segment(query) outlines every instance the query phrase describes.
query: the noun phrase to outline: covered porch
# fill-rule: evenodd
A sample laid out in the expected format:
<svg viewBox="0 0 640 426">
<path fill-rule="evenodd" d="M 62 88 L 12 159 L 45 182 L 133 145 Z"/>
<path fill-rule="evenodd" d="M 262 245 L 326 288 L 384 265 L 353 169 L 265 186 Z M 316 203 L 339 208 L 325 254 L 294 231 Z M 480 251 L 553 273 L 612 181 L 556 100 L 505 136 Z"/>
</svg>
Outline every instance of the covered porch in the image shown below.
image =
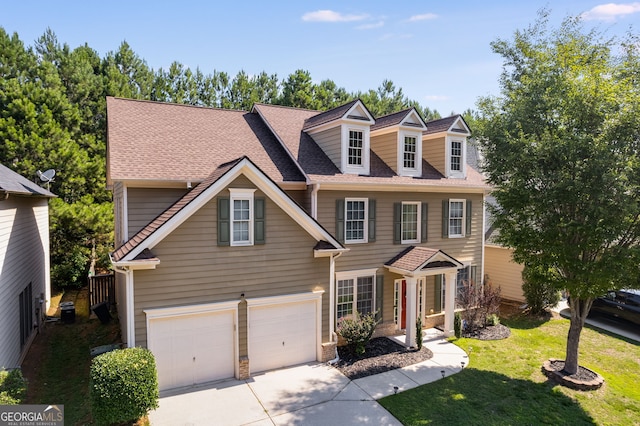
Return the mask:
<svg viewBox="0 0 640 426">
<path fill-rule="evenodd" d="M 457 275 L 459 269 L 464 267 L 464 264 L 440 250 L 431 248 L 410 246 L 383 265 L 392 273 L 397 274 L 402 283 L 402 308 L 398 308 L 401 323 L 406 332 L 405 343 L 406 347 L 416 347 L 416 321 L 418 317 L 421 297 L 419 286 L 424 289 L 427 277 L 442 277 L 441 282 L 444 289 L 444 336 L 453 336 L 456 287 Z M 403 298 L 406 293 L 406 302 Z"/>
</svg>

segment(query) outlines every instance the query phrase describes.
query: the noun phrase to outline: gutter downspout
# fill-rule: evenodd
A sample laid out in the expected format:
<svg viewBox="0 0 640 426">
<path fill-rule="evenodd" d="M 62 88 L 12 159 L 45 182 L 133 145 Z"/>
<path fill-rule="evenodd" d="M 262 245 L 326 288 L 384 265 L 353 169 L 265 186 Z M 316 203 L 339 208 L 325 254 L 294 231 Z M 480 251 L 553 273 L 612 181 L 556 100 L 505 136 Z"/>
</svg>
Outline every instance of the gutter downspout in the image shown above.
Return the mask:
<svg viewBox="0 0 640 426">
<path fill-rule="evenodd" d="M 318 183 L 314 183 L 313 185 L 312 183 L 311 200 L 311 216 L 315 219 L 317 220 L 317 211 L 318 203 L 317 196 L 320 188 L 320 184 Z"/>
</svg>

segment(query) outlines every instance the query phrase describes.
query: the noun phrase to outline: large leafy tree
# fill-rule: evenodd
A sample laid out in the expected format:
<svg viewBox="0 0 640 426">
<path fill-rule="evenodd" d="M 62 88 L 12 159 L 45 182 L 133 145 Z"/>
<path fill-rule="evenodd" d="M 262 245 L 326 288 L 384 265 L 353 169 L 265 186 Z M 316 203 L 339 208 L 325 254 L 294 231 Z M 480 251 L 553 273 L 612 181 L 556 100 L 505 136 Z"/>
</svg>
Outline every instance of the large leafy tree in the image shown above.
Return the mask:
<svg viewBox="0 0 640 426">
<path fill-rule="evenodd" d="M 571 320 L 568 332 L 564 370 L 571 375 L 577 373 L 580 335 L 593 300 L 608 290 L 640 286 L 640 90 L 639 45 L 633 33 L 624 39 L 605 38 L 598 30 L 587 31 L 579 18 L 567 18 L 555 29 L 548 27 L 548 11 L 541 11 L 537 21 L 526 30 L 515 32 L 513 40 L 498 40 L 492 43 L 493 50 L 504 58 L 504 66 L 500 81 L 501 96 L 480 99 L 479 107 L 483 120 L 478 132 L 486 160 L 485 167 L 489 182 L 495 186 L 494 194 L 499 206 L 493 211 L 501 242 L 514 249 L 514 259 L 537 272 L 536 280 L 549 282 L 558 289 L 566 289 L 570 295 Z"/>
</svg>

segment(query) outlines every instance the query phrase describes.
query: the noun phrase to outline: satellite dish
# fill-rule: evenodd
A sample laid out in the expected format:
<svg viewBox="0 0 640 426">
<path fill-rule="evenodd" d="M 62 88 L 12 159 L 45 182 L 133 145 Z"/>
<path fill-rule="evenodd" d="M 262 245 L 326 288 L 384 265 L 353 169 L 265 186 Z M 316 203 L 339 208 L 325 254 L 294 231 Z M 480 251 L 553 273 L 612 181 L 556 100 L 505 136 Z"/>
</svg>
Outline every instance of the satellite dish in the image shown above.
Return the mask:
<svg viewBox="0 0 640 426">
<path fill-rule="evenodd" d="M 49 169 L 44 172 L 39 171 L 38 169 L 37 174 L 41 181 L 44 182 L 48 183 L 52 181 L 55 176 L 56 173 L 54 169 Z"/>
<path fill-rule="evenodd" d="M 50 190 L 49 186 L 50 182 L 52 182 L 54 178 L 56 173 L 54 169 L 49 169 L 44 172 L 42 172 L 39 170 L 37 170 L 37 174 L 39 178 L 42 182 L 46 183 L 47 187 L 47 190 Z"/>
</svg>

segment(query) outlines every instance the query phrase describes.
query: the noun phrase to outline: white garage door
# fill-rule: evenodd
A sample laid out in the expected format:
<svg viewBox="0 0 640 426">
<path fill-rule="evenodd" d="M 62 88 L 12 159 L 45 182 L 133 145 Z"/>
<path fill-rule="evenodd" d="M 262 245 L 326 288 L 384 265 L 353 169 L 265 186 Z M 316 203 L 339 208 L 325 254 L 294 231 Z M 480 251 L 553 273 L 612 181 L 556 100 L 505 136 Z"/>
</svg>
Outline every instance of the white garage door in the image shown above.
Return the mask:
<svg viewBox="0 0 640 426">
<path fill-rule="evenodd" d="M 300 302 L 249 307 L 249 354 L 251 373 L 308 362 L 316 360 L 317 330 L 317 319 L 316 302 L 312 300 Z"/>
<path fill-rule="evenodd" d="M 160 390 L 175 388 L 227 378 L 234 376 L 234 334 L 234 324 L 235 312 L 230 310 L 207 313 L 188 314 L 150 319 L 148 324 L 148 346 L 155 356 L 157 366 L 159 386 Z"/>
</svg>

